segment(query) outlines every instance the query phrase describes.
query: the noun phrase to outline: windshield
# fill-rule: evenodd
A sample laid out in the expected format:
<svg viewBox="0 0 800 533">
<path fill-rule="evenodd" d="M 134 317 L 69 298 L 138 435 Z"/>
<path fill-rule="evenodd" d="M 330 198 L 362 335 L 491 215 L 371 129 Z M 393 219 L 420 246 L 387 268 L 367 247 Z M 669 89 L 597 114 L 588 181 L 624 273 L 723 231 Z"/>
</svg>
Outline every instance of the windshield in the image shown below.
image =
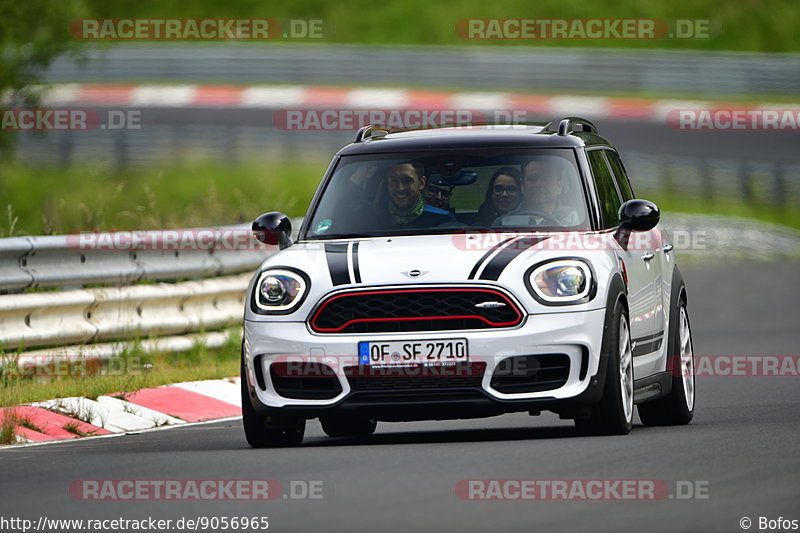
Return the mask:
<svg viewBox="0 0 800 533">
<path fill-rule="evenodd" d="M 574 151 L 570 149 L 532 149 L 478 150 L 359 155 L 342 157 L 310 217 L 306 238 L 319 239 L 447 233 L 463 230 L 487 230 L 548 231 L 589 229 L 586 205 Z"/>
</svg>

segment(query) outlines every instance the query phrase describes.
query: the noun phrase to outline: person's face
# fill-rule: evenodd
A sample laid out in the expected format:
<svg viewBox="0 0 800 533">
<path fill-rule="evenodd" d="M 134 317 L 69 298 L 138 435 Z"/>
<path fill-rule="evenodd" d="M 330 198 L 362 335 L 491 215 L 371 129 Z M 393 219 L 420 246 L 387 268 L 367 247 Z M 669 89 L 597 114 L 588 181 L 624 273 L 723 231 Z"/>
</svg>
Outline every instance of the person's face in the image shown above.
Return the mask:
<svg viewBox="0 0 800 533">
<path fill-rule="evenodd" d="M 425 186 L 425 176 L 419 177 L 414 167 L 410 164 L 400 164 L 391 167 L 388 174 L 388 187 L 391 200 L 396 207 L 400 209 L 409 209 L 417 203 L 421 192 Z"/>
<path fill-rule="evenodd" d="M 500 175 L 494 181 L 492 188 L 491 195 L 492 203 L 496 210 L 502 214 L 504 214 L 516 208 L 520 200 L 520 192 L 518 184 L 511 176 L 505 175 Z"/>
<path fill-rule="evenodd" d="M 431 183 L 427 183 L 422 191 L 425 201 L 431 206 L 446 210 L 449 208 L 449 202 L 452 195 L 452 188 L 444 185 L 438 185 Z"/>
<path fill-rule="evenodd" d="M 528 163 L 525 167 L 523 178 L 523 193 L 529 207 L 542 209 L 551 207 L 555 203 L 562 192 L 563 186 L 561 181 L 554 168 L 550 165 L 544 164 L 537 161 Z"/>
</svg>

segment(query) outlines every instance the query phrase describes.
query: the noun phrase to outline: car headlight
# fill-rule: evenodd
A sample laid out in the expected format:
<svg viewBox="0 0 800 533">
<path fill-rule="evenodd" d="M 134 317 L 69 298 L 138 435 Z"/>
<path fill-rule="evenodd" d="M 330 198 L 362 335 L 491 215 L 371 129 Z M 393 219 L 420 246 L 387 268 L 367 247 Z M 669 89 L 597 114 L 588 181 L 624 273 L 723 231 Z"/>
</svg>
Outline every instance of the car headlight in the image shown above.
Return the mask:
<svg viewBox="0 0 800 533">
<path fill-rule="evenodd" d="M 290 312 L 303 300 L 308 288 L 307 278 L 299 273 L 292 270 L 282 269 L 268 269 L 261 273 L 255 286 L 254 295 L 254 303 L 260 312 L 280 314 Z"/>
<path fill-rule="evenodd" d="M 557 304 L 580 303 L 591 298 L 593 286 L 592 271 L 588 264 L 583 261 L 575 259 L 564 259 L 550 261 L 533 267 L 527 275 L 526 284 L 536 299 L 545 304 Z"/>
</svg>

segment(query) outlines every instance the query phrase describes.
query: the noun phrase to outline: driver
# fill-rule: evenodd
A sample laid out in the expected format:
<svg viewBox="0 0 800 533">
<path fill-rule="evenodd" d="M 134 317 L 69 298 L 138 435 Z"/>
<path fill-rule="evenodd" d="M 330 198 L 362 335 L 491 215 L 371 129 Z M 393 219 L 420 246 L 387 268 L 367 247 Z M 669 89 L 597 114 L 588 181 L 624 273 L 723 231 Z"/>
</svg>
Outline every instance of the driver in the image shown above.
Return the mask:
<svg viewBox="0 0 800 533">
<path fill-rule="evenodd" d="M 394 227 L 432 227 L 455 220 L 449 211 L 425 203 L 422 192 L 426 185 L 426 177 L 422 173 L 421 169 L 410 162 L 406 162 L 391 166 L 388 171 L 387 180 L 389 199 L 387 213 L 388 225 Z"/>
<path fill-rule="evenodd" d="M 529 221 L 537 224 L 550 225 L 554 220 L 563 226 L 573 226 L 579 224 L 580 220 L 577 212 L 574 208 L 562 203 L 561 197 L 564 190 L 564 176 L 553 158 L 543 160 L 530 160 L 523 165 L 523 173 L 522 186 L 523 200 L 519 207 L 494 222 L 498 225 L 516 225 L 516 217 L 527 217 Z M 548 216 L 537 216 L 537 212 Z"/>
</svg>

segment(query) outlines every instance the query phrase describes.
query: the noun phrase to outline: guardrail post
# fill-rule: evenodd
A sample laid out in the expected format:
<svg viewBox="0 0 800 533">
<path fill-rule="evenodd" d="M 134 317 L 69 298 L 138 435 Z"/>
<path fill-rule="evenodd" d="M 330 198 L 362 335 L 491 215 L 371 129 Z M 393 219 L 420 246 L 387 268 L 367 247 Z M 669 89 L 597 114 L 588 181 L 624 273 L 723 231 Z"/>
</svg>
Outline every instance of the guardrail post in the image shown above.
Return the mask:
<svg viewBox="0 0 800 533">
<path fill-rule="evenodd" d="M 238 161 L 238 148 L 239 128 L 235 126 L 227 126 L 226 131 L 224 149 L 226 162 L 230 164 L 236 164 Z"/>
<path fill-rule="evenodd" d="M 776 206 L 782 208 L 786 205 L 786 187 L 784 169 L 778 162 L 772 166 L 772 203 Z"/>
<path fill-rule="evenodd" d="M 711 202 L 715 199 L 714 181 L 713 172 L 713 166 L 709 164 L 708 159 L 704 158 L 699 160 L 698 167 L 700 173 L 700 177 L 704 200 Z"/>
<path fill-rule="evenodd" d="M 745 203 L 750 204 L 754 203 L 754 198 L 751 175 L 749 170 L 747 161 L 743 159 L 739 161 L 738 170 L 738 175 L 740 188 L 740 192 Z"/>
<path fill-rule="evenodd" d="M 58 162 L 60 167 L 64 168 L 68 167 L 71 161 L 74 145 L 73 132 L 60 132 L 58 140 Z"/>
<path fill-rule="evenodd" d="M 186 159 L 186 146 L 184 142 L 184 128 L 179 125 L 177 125 L 172 128 L 172 143 L 171 150 L 172 148 L 173 161 L 183 163 Z"/>
<path fill-rule="evenodd" d="M 118 130 L 113 133 L 113 138 L 112 138 L 114 149 L 115 166 L 119 169 L 126 167 L 128 163 L 128 156 L 127 135 L 124 130 Z"/>
<path fill-rule="evenodd" d="M 667 161 L 662 157 L 658 157 L 658 170 L 661 183 L 661 191 L 669 195 L 673 194 L 673 178 L 672 169 Z"/>
</svg>

